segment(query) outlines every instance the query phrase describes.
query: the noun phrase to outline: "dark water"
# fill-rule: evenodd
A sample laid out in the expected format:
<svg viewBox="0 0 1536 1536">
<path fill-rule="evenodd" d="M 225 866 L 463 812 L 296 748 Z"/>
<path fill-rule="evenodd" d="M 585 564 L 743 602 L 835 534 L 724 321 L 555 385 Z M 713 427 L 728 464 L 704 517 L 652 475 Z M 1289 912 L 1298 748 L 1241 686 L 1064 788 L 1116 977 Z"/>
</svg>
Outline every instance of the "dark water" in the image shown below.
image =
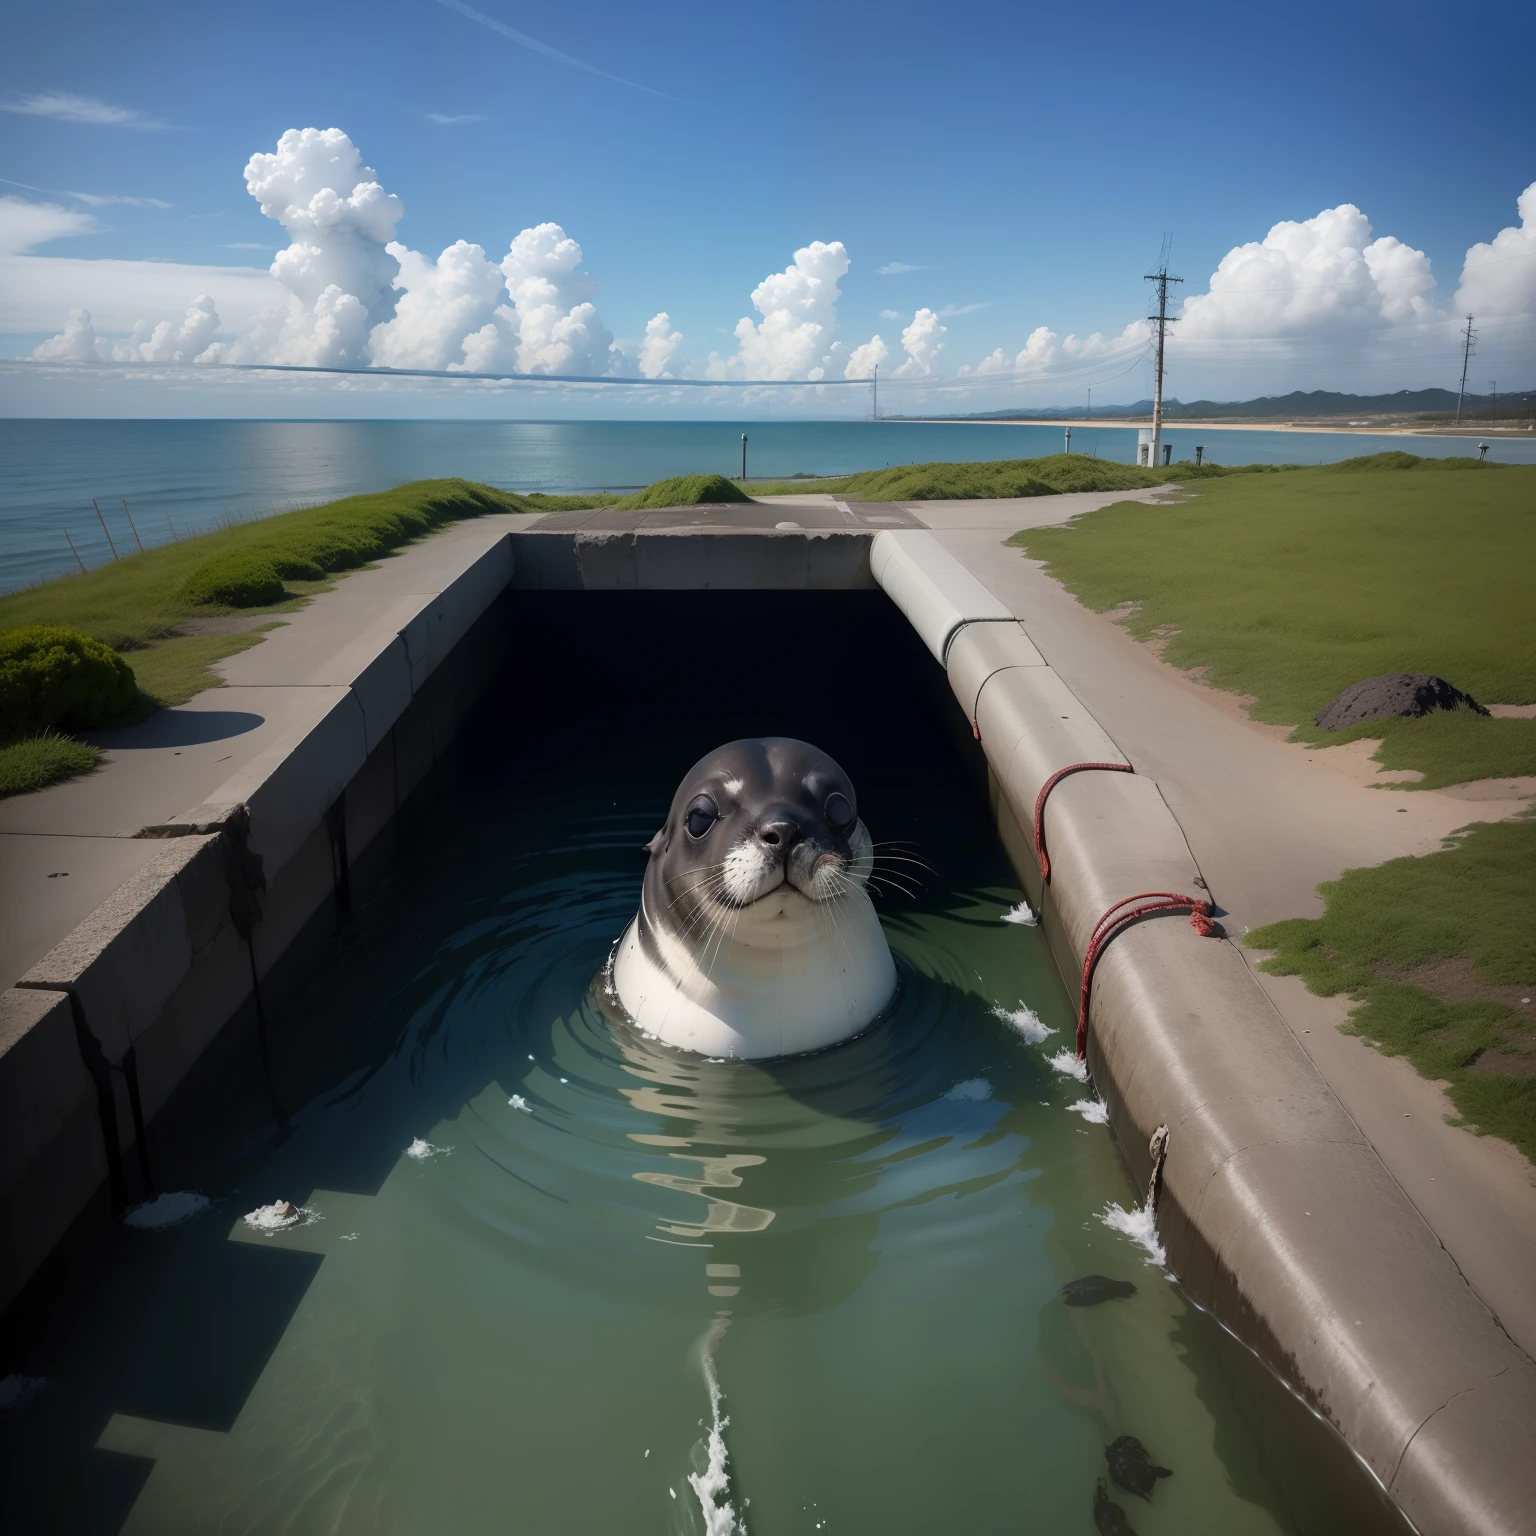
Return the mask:
<svg viewBox="0 0 1536 1536">
<path fill-rule="evenodd" d="M 398 863 L 336 942 L 317 982 L 273 1011 L 274 1081 L 289 1118 L 276 1117 L 248 1036 L 235 1029 L 195 1071 L 153 1128 L 162 1185 L 211 1196 L 209 1213 L 167 1231 L 115 1231 L 52 1269 L 10 1320 L 0 1365 L 48 1384 L 0 1419 L 0 1525 L 19 1532 L 535 1533 L 1086 1532 L 1106 1441 L 1131 1432 L 1174 1472 L 1149 1505 L 1120 1494 L 1138 1532 L 1219 1536 L 1393 1531 L 1372 1488 L 1335 1444 L 1101 1214 L 1136 1201 L 1109 1131 L 1071 1111 L 1090 1091 L 1048 1065 L 1072 1021 L 1037 930 L 999 921 L 1021 895 L 926 690 L 925 657 L 884 603 L 732 594 L 593 597 L 529 599 L 507 671 L 433 787 Z M 850 768 L 875 837 L 919 850 L 931 871 L 889 858 L 884 873 L 923 882 L 879 902 L 904 984 L 894 1016 L 834 1051 L 777 1065 L 711 1062 L 647 1042 L 596 1007 L 590 982 L 636 905 L 643 854 L 679 776 L 702 751 L 753 725 L 816 738 Z M 1058 1287 L 1087 1272 L 1133 1280 L 1136 1296 L 1092 1309 L 1065 1308 Z M 241 1214 L 282 1197 L 313 1211 L 310 1224 L 268 1237 L 247 1230 Z M 1032 1046 L 995 1009 L 1031 1011 L 1057 1034 Z"/>
<path fill-rule="evenodd" d="M 225 518 L 258 516 L 422 478 L 458 476 L 513 490 L 554 492 L 641 486 L 669 476 L 696 473 L 740 474 L 742 433 L 748 434 L 748 471 L 754 478 L 841 474 L 923 461 L 1021 458 L 1061 451 L 1061 428 L 881 422 L 373 422 L 0 420 L 0 592 L 77 569 L 66 532 L 88 567 L 111 560 L 108 537 L 121 555 L 217 527 Z M 1392 448 L 1433 456 L 1475 453 L 1467 439 L 1243 431 L 1203 433 L 1175 426 L 1166 434 L 1177 458 L 1189 456 L 1198 440 L 1216 461 L 1321 463 Z M 1073 450 L 1127 463 L 1135 460 L 1135 427 L 1075 428 Z M 1499 440 L 1491 457 L 1536 463 L 1536 444 Z"/>
</svg>

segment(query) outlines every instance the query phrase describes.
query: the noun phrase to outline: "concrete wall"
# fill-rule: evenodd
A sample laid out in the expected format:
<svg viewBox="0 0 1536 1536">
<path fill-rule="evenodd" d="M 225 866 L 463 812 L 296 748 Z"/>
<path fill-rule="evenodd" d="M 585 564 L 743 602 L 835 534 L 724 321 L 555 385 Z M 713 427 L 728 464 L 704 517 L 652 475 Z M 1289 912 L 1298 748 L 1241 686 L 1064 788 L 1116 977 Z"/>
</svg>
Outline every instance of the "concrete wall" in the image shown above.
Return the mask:
<svg viewBox="0 0 1536 1536">
<path fill-rule="evenodd" d="M 1294 1039 L 1230 942 L 1199 936 L 1182 915 L 1144 920 L 1114 940 L 1095 973 L 1088 1050 L 1091 1074 L 1138 1185 L 1152 1173 L 1148 1142 L 1159 1125 L 1170 1130 L 1157 1223 L 1170 1265 L 1188 1295 L 1234 1331 L 1337 1428 L 1419 1530 L 1439 1536 L 1530 1532 L 1536 1515 L 1536 1365 L 1508 1339 Z M 1205 897 L 1205 881 L 1154 781 L 1129 772 L 1084 772 L 1063 780 L 1048 799 L 1045 822 L 1052 880 L 1043 882 L 1032 837 L 1035 799 L 1048 776 L 1073 762 L 1126 760 L 1015 623 L 991 616 L 988 593 L 925 533 L 879 533 L 871 566 L 946 669 L 950 684 L 987 758 L 992 806 L 1002 840 L 1039 915 L 1070 994 L 1076 996 L 1088 935 L 1111 904 L 1140 892 L 1171 891 Z"/>
<path fill-rule="evenodd" d="M 259 986 L 270 1009 L 273 978 L 318 925 L 329 932 L 345 915 L 354 865 L 394 832 L 407 802 L 445 751 L 504 657 L 511 558 L 506 538 L 479 554 L 443 590 L 424 596 L 400 632 L 362 647 L 351 683 L 334 685 L 318 719 L 241 769 L 204 804 L 140 834 L 165 839 L 164 849 L 0 997 L 0 1285 L 0 1308 L 10 1301 L 76 1219 L 89 1208 L 103 1220 L 153 1187 L 153 1146 L 139 1147 L 138 1126 L 148 1123 L 227 1021 L 255 1005 Z"/>
</svg>

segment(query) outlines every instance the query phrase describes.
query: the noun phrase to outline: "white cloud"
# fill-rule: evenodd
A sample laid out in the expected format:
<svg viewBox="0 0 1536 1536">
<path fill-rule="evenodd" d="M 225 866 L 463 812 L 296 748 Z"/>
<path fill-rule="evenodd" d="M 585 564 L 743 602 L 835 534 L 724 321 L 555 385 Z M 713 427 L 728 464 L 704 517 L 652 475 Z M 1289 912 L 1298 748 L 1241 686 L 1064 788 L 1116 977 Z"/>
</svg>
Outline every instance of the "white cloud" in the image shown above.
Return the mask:
<svg viewBox="0 0 1536 1536">
<path fill-rule="evenodd" d="M 934 270 L 930 267 L 895 261 L 891 261 L 875 268 L 874 271 L 879 275 L 901 275 L 913 272 Z"/>
<path fill-rule="evenodd" d="M 1434 281 L 1426 255 L 1390 237 L 1374 240 L 1368 218 L 1354 204 L 1343 204 L 1303 221 L 1284 221 L 1273 226 L 1263 240 L 1236 247 L 1225 256 L 1210 279 L 1208 293 L 1190 295 L 1183 307 L 1179 341 L 1213 338 L 1283 338 L 1314 333 L 1342 339 L 1342 332 L 1362 333 L 1433 314 Z"/>
<path fill-rule="evenodd" d="M 843 377 L 851 379 L 869 378 L 873 376 L 876 368 L 888 358 L 889 350 L 881 337 L 877 334 L 867 342 L 853 349 L 844 368 Z"/>
<path fill-rule="evenodd" d="M 1516 203 L 1521 225 L 1502 229 L 1491 242 L 1475 244 L 1467 252 L 1453 308 L 1458 317 L 1469 312 L 1480 319 L 1536 313 L 1536 181 L 1521 193 Z"/>
<path fill-rule="evenodd" d="M 946 331 L 935 311 L 925 307 L 917 310 L 911 323 L 904 328 L 902 334 L 902 346 L 907 355 L 906 360 L 895 370 L 895 376 L 901 378 L 925 377 L 930 374 L 943 345 L 942 338 Z"/>
<path fill-rule="evenodd" d="M 378 366 L 432 369 L 499 371 L 512 368 L 515 333 L 510 312 L 500 303 L 503 281 L 502 270 L 488 259 L 482 247 L 461 240 L 442 252 L 436 262 L 395 242 L 386 247 L 400 268 L 393 285 L 401 291 L 393 317 L 374 328 L 368 342 L 371 361 Z"/>
<path fill-rule="evenodd" d="M 0 110 L 16 114 L 47 117 L 62 121 L 89 125 L 126 127 L 140 131 L 158 131 L 170 126 L 133 109 L 119 107 L 94 98 L 66 92 L 45 92 L 25 95 L 0 103 Z"/>
<path fill-rule="evenodd" d="M 752 291 L 751 302 L 763 318 L 756 324 L 747 316 L 739 320 L 734 331 L 739 346 L 736 355 L 725 359 L 711 353 L 707 373 L 711 377 L 737 377 L 772 380 L 819 379 L 825 376 L 825 355 L 836 329 L 840 279 L 849 271 L 849 258 L 843 243 L 815 241 L 795 252 L 793 262 L 782 272 L 769 275 Z"/>
<path fill-rule="evenodd" d="M 938 312 L 941 318 L 952 318 L 982 311 L 990 306 L 990 300 L 963 304 L 952 304 L 944 307 Z"/>
<path fill-rule="evenodd" d="M 43 361 L 189 363 L 196 360 L 215 361 L 219 354 L 215 349 L 210 355 L 210 345 L 221 323 L 212 299 L 206 293 L 195 298 L 181 322 L 162 321 L 152 327 L 147 321 L 139 320 L 128 337 L 114 341 L 96 334 L 90 310 L 79 308 L 71 311 L 63 331 L 33 349 L 33 357 Z"/>
<path fill-rule="evenodd" d="M 647 324 L 644 337 L 639 350 L 639 371 L 644 378 L 669 378 L 673 376 L 668 370 L 683 342 L 682 333 L 671 329 L 670 316 L 664 311 L 655 315 Z"/>
<path fill-rule="evenodd" d="M 430 112 L 425 114 L 426 121 L 438 125 L 453 125 L 479 123 L 486 120 L 486 115 L 479 113 L 447 114 Z"/>
<path fill-rule="evenodd" d="M 270 271 L 293 295 L 286 306 L 275 308 L 231 348 L 230 361 L 328 366 L 365 364 L 369 332 L 394 314 L 399 263 L 388 247 L 404 208 L 398 198 L 384 191 L 348 136 L 339 129 L 285 131 L 274 153 L 253 154 L 245 169 L 246 185 L 264 214 L 286 228 L 293 242 L 276 256 Z"/>
<path fill-rule="evenodd" d="M 168 209 L 174 205 L 162 199 L 129 195 L 97 194 L 66 190 L 47 189 L 1 177 L 0 184 L 16 187 L 50 197 L 65 197 L 84 203 L 89 207 L 110 206 L 118 205 L 159 209 Z"/>
<path fill-rule="evenodd" d="M 590 297 L 596 286 L 581 266 L 582 247 L 557 224 L 549 222 L 521 231 L 500 265 L 515 314 L 518 371 L 529 373 L 572 373 L 597 376 L 608 372 L 613 362 L 611 333 L 606 330 Z"/>
<path fill-rule="evenodd" d="M 0 196 L 0 254 L 13 255 L 27 251 L 38 245 L 61 238 L 94 233 L 98 227 L 90 214 L 47 203 L 37 203 L 10 196 Z"/>
<path fill-rule="evenodd" d="M 76 308 L 69 313 L 64 330 L 35 348 L 32 356 L 40 360 L 59 361 L 98 361 L 97 338 L 92 322 L 91 312 L 84 308 Z"/>
<path fill-rule="evenodd" d="M 892 321 L 902 318 L 901 312 L 894 309 L 882 309 L 879 313 L 881 318 Z"/>
</svg>

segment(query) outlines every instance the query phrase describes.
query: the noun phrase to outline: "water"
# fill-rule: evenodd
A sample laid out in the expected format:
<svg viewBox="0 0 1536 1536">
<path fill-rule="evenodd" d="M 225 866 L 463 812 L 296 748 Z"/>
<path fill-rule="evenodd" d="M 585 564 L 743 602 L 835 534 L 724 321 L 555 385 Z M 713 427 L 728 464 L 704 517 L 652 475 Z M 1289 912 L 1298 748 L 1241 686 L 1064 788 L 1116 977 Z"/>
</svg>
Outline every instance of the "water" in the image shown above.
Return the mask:
<svg viewBox="0 0 1536 1536">
<path fill-rule="evenodd" d="M 119 554 L 213 528 L 229 517 L 250 517 L 428 477 L 459 476 L 508 489 L 548 492 L 636 487 L 673 475 L 706 472 L 740 474 L 742 432 L 749 436 L 749 473 L 756 478 L 843 474 L 913 462 L 1031 457 L 1061 450 L 1062 428 L 871 422 L 368 422 L 0 420 L 0 592 L 77 569 L 65 532 L 88 567 L 113 558 L 91 499 L 97 499 Z M 1216 461 L 1321 463 L 1392 448 L 1442 456 L 1476 452 L 1467 439 L 1246 431 L 1203 432 L 1173 426 L 1167 437 L 1179 458 L 1201 441 Z M 1136 427 L 1075 428 L 1074 450 L 1128 463 L 1135 458 Z M 1536 463 L 1536 442 L 1496 440 L 1491 456 L 1513 462 Z"/>
<path fill-rule="evenodd" d="M 0 1372 L 47 1382 L 0 1415 L 0 1525 L 28 1533 L 536 1533 L 1085 1532 L 1107 1441 L 1132 1432 L 1173 1472 L 1149 1506 L 1122 1495 L 1139 1533 L 1271 1536 L 1399 1530 L 1335 1444 L 1103 1216 L 1136 1200 L 1108 1130 L 1071 1111 L 1088 1091 L 1046 1061 L 1073 1026 L 1038 928 L 1002 921 L 1022 897 L 913 668 L 928 661 L 884 604 L 752 594 L 578 597 L 592 632 L 582 641 L 565 595 L 530 596 L 510 666 L 434 787 L 403 855 L 299 1002 L 273 1009 L 274 1082 L 289 1117 L 276 1117 L 248 1038 L 235 1030 L 201 1063 L 153 1128 L 163 1186 L 210 1196 L 210 1212 L 154 1231 L 120 1228 L 44 1276 L 0 1340 Z M 650 1043 L 604 1013 L 590 984 L 637 902 L 644 843 L 688 762 L 763 715 L 820 741 L 849 767 L 875 837 L 917 848 L 933 867 L 915 896 L 888 890 L 879 903 L 903 980 L 895 1013 L 853 1043 L 777 1065 L 711 1062 Z M 1137 1295 L 1093 1309 L 1066 1309 L 1058 1287 L 1088 1272 L 1133 1280 Z M 646 686 L 609 689 L 597 671 L 650 634 Z M 302 1217 L 253 1230 L 243 1215 L 283 1199 Z M 573 640 L 539 670 L 525 662 L 555 625 Z M 560 701 L 585 677 L 583 714 L 564 714 Z M 833 687 L 807 687 L 819 658 Z M 733 624 L 731 647 L 700 645 Z"/>
</svg>

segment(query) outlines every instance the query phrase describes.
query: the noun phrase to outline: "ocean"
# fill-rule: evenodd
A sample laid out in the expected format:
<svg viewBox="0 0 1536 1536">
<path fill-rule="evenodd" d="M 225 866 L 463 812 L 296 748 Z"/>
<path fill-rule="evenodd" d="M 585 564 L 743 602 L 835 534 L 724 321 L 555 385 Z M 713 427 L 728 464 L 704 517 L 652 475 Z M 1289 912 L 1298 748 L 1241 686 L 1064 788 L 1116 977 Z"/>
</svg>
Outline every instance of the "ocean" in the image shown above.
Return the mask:
<svg viewBox="0 0 1536 1536">
<path fill-rule="evenodd" d="M 191 421 L 0 419 L 0 591 L 11 590 L 79 569 L 69 541 L 87 568 L 144 548 L 216 528 L 231 519 L 248 519 L 421 478 L 458 476 L 513 490 L 550 492 L 635 488 L 668 476 L 708 472 L 738 476 L 745 433 L 748 476 L 834 475 L 923 461 L 1023 458 L 1061 451 L 1062 427 L 856 421 L 767 422 Z M 1166 435 L 1176 458 L 1192 457 L 1197 442 L 1214 461 L 1322 463 L 1394 448 L 1436 457 L 1475 452 L 1467 438 L 1254 431 L 1202 431 L 1173 424 Z M 1129 464 L 1135 459 L 1136 427 L 1074 427 L 1072 449 Z M 1536 443 L 1496 439 L 1490 456 L 1510 462 L 1536 463 Z"/>
</svg>

